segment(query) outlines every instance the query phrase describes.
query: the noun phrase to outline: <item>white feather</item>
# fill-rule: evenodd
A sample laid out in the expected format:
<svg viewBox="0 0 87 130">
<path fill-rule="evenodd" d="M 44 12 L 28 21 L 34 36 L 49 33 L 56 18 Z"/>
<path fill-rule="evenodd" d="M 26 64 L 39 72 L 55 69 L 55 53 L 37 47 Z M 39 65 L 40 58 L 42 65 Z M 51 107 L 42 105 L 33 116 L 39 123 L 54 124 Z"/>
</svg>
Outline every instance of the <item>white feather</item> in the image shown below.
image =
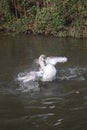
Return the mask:
<svg viewBox="0 0 87 130">
<path fill-rule="evenodd" d="M 67 62 L 67 58 L 65 57 L 47 57 L 46 60 L 46 64 L 50 64 L 55 65 L 58 63 L 63 63 Z"/>
<path fill-rule="evenodd" d="M 39 58 L 38 62 L 37 62 L 40 66 L 40 70 L 44 71 L 43 72 L 42 81 L 51 81 L 55 79 L 56 77 L 56 75 L 57 71 L 55 67 L 56 63 L 62 63 L 67 62 L 67 58 L 65 57 L 46 57 L 45 55 L 41 55 Z"/>
</svg>

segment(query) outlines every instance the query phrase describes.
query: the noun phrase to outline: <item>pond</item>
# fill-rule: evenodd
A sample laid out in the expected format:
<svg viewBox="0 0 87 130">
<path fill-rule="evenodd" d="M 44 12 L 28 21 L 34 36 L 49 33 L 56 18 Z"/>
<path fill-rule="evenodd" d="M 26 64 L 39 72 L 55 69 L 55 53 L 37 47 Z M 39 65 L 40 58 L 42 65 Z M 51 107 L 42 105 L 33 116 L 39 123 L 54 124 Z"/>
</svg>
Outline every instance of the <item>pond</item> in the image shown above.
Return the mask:
<svg viewBox="0 0 87 130">
<path fill-rule="evenodd" d="M 10 36 L 6 36 L 0 33 L 0 129 L 3 130 L 59 130 L 87 130 L 87 39 L 60 38 L 26 35 Z M 33 68 L 33 61 L 42 54 L 46 54 L 48 56 L 66 56 L 69 62 L 61 64 L 57 64 L 56 67 L 58 71 L 57 77 L 58 77 L 55 81 L 49 82 L 39 82 L 39 91 L 32 92 L 28 91 L 24 91 L 23 87 L 16 82 L 17 75 L 24 72 L 28 71 Z"/>
</svg>

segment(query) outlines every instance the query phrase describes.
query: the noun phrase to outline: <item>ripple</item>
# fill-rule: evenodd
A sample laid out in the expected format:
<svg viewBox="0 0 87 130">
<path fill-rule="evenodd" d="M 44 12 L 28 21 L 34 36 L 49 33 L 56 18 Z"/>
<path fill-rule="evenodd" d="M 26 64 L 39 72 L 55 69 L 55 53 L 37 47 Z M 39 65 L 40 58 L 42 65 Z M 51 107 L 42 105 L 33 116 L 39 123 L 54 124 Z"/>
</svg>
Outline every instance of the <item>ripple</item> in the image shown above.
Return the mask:
<svg viewBox="0 0 87 130">
<path fill-rule="evenodd" d="M 57 126 L 61 124 L 63 120 L 62 118 L 60 119 L 58 119 L 56 123 L 55 122 L 54 126 Z"/>
<path fill-rule="evenodd" d="M 75 111 L 82 110 L 86 108 L 87 108 L 87 107 L 83 106 L 78 106 L 80 107 L 75 107 L 71 109 L 71 111 Z"/>
</svg>

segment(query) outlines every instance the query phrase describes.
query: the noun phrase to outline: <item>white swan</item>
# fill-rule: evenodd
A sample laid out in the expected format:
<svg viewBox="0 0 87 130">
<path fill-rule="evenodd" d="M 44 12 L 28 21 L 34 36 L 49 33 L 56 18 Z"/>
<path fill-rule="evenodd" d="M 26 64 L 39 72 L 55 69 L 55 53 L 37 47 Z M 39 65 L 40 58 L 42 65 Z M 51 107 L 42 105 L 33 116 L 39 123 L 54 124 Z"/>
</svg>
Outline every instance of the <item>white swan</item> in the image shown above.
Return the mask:
<svg viewBox="0 0 87 130">
<path fill-rule="evenodd" d="M 55 79 L 56 79 L 56 75 L 57 71 L 55 67 L 56 63 L 62 63 L 67 62 L 67 58 L 65 57 L 46 57 L 45 55 L 41 55 L 37 61 L 37 62 L 40 66 L 40 69 L 37 71 L 32 71 L 23 76 L 19 76 L 21 75 L 19 73 L 17 80 L 18 78 L 18 81 L 25 83 L 31 81 L 35 81 L 39 80 L 44 81 L 51 81 Z"/>
<path fill-rule="evenodd" d="M 56 63 L 62 63 L 67 62 L 67 58 L 65 57 L 46 57 L 45 55 L 41 55 L 39 58 L 38 63 L 40 66 L 40 71 L 43 71 L 43 75 L 41 80 L 44 81 L 51 81 L 55 79 L 56 79 L 56 75 L 57 71 L 55 67 Z"/>
</svg>

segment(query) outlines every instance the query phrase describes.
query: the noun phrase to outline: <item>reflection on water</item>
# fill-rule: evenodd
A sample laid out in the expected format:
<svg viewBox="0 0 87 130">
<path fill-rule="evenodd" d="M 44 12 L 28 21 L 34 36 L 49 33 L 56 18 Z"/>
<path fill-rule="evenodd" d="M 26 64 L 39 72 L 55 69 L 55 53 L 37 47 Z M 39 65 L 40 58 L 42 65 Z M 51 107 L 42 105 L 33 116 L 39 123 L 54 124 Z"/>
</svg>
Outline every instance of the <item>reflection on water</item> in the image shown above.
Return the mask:
<svg viewBox="0 0 87 130">
<path fill-rule="evenodd" d="M 26 36 L 22 35 L 13 37 L 8 36 L 0 35 L 0 72 L 0 126 L 1 130 L 29 130 L 27 129 L 38 130 L 42 129 L 45 130 L 55 129 L 64 130 L 87 130 L 87 115 L 86 117 L 87 111 L 87 59 L 87 40 L 79 39 L 62 39 L 50 37 L 36 36 Z M 56 67 L 58 71 L 56 80 L 52 82 L 45 82 L 47 83 L 40 82 L 30 83 L 31 87 L 36 85 L 39 91 L 30 91 L 27 85 L 21 86 L 15 81 L 18 74 L 20 73 L 24 73 L 28 72 L 36 67 L 33 63 L 32 65 L 33 60 L 41 54 L 45 54 L 48 56 L 66 56 L 70 60 L 65 64 L 58 64 Z"/>
</svg>

